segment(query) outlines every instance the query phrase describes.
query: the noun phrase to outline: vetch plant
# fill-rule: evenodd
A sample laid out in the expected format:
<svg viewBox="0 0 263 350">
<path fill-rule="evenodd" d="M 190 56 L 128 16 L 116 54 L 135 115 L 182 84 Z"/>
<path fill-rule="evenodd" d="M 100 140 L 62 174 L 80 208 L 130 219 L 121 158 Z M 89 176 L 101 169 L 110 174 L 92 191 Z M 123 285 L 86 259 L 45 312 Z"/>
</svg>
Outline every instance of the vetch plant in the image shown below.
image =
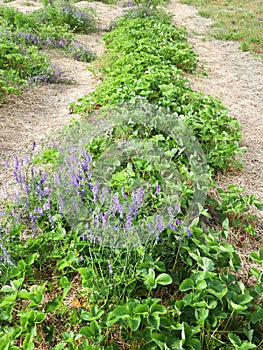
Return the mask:
<svg viewBox="0 0 263 350">
<path fill-rule="evenodd" d="M 112 109 L 103 113 L 103 123 L 91 131 L 87 124 L 77 125 L 77 133 L 73 127 L 70 139 L 70 132 L 60 146 L 60 156 L 55 174 L 55 186 L 59 202 L 64 202 L 60 210 L 67 219 L 70 225 L 76 226 L 79 231 L 83 231 L 83 236 L 111 247 L 124 247 L 131 244 L 135 246 L 153 239 L 157 242 L 163 230 L 167 227 L 175 224 L 174 220 L 169 213 L 169 208 L 184 207 L 184 222 L 187 226 L 198 222 L 205 201 L 207 188 L 210 176 L 205 159 L 197 142 L 185 124 L 178 121 L 178 116 L 170 114 L 166 110 L 144 103 Z M 189 162 L 187 173 L 191 173 L 192 190 L 188 192 L 188 199 L 185 198 L 183 177 L 187 167 L 182 165 L 178 167 L 173 162 L 174 158 L 178 163 L 180 153 L 185 154 L 184 162 Z M 118 132 L 130 126 L 129 132 L 137 129 L 137 133 L 128 134 L 127 140 L 119 139 Z M 100 153 L 93 154 L 95 142 L 104 138 Z M 166 149 L 161 145 L 168 137 L 174 144 L 173 150 Z M 138 132 L 140 128 L 153 134 L 144 141 Z M 187 228 L 187 236 L 191 235 L 189 228 Z M 155 183 L 151 183 L 155 176 Z M 86 152 L 85 148 L 92 152 Z"/>
</svg>

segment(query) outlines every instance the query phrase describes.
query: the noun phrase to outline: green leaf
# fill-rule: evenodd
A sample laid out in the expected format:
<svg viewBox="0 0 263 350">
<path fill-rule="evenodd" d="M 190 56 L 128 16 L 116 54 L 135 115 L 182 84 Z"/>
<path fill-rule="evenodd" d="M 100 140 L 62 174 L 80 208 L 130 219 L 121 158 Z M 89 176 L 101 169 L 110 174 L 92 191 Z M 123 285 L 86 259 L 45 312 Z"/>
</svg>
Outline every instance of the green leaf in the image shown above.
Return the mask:
<svg viewBox="0 0 263 350">
<path fill-rule="evenodd" d="M 122 305 L 117 307 L 112 311 L 112 315 L 119 317 L 128 317 L 130 313 L 128 308 L 127 305 Z"/>
<path fill-rule="evenodd" d="M 149 306 L 146 304 L 141 304 L 137 306 L 136 306 L 134 310 L 134 314 L 145 315 L 145 316 L 149 314 Z"/>
<path fill-rule="evenodd" d="M 157 304 L 156 304 L 155 303 L 151 305 L 150 310 L 151 313 L 165 314 L 167 311 L 167 310 L 163 305 Z"/>
<path fill-rule="evenodd" d="M 214 262 L 210 259 L 206 257 L 203 257 L 202 256 L 200 264 L 199 262 L 197 262 L 200 267 L 205 271 L 213 271 L 214 269 Z"/>
<path fill-rule="evenodd" d="M 21 299 L 25 299 L 29 300 L 30 298 L 30 294 L 27 290 L 23 289 L 18 293 L 18 295 Z"/>
<path fill-rule="evenodd" d="M 5 307 L 9 305 L 12 306 L 16 300 L 17 298 L 17 293 L 11 293 L 13 294 L 9 294 L 3 297 L 2 298 L 2 299 L 0 303 L 0 307 Z"/>
<path fill-rule="evenodd" d="M 1 292 L 6 292 L 4 293 L 9 292 L 16 292 L 16 289 L 13 287 L 15 286 L 5 285 L 1 288 Z"/>
<path fill-rule="evenodd" d="M 34 253 L 30 255 L 26 258 L 25 262 L 27 266 L 29 266 L 33 264 L 39 257 L 39 254 L 38 253 Z"/>
<path fill-rule="evenodd" d="M 12 286 L 17 290 L 18 290 L 20 286 L 21 286 L 24 281 L 24 280 L 23 276 L 22 278 L 17 279 L 10 282 L 11 286 Z"/>
<path fill-rule="evenodd" d="M 79 333 L 86 337 L 87 338 L 89 338 L 93 336 L 93 333 L 91 329 L 89 328 L 91 327 L 85 326 L 81 328 L 80 327 Z"/>
<path fill-rule="evenodd" d="M 207 288 L 207 284 L 205 280 L 198 280 L 196 284 L 196 289 L 199 291 L 203 290 Z"/>
<path fill-rule="evenodd" d="M 188 278 L 184 280 L 179 287 L 179 290 L 182 292 L 189 290 L 195 289 L 194 288 L 194 281 L 190 278 Z"/>
<path fill-rule="evenodd" d="M 158 314 L 156 313 L 152 313 L 154 314 L 149 315 L 147 318 L 149 325 L 155 329 L 157 329 L 158 330 L 160 326 L 160 318 Z"/>
<path fill-rule="evenodd" d="M 35 312 L 35 316 L 34 321 L 36 323 L 40 323 L 44 321 L 46 317 L 46 314 L 42 312 Z"/>
<path fill-rule="evenodd" d="M 101 329 L 97 321 L 92 321 L 90 324 L 90 328 L 92 331 L 95 337 L 98 337 L 101 333 Z"/>
<path fill-rule="evenodd" d="M 45 311 L 46 313 L 51 312 L 53 312 L 57 310 L 61 307 L 62 303 L 62 298 L 63 297 L 60 296 L 56 297 L 51 301 L 48 302 L 45 307 Z"/>
<path fill-rule="evenodd" d="M 247 309 L 247 306 L 243 306 L 235 303 L 231 300 L 229 301 L 228 299 L 228 303 L 232 310 L 238 311 L 242 311 Z"/>
<path fill-rule="evenodd" d="M 162 285 L 168 285 L 172 283 L 172 279 L 170 275 L 165 273 L 160 273 L 162 274 L 159 274 L 155 280 L 156 283 Z"/>
<path fill-rule="evenodd" d="M 259 322 L 257 321 L 261 321 L 262 323 L 263 319 L 263 309 L 261 308 L 253 312 L 252 313 L 250 317 L 252 323 L 255 324 Z"/>
<path fill-rule="evenodd" d="M 93 269 L 89 268 L 86 268 L 82 267 L 83 268 L 79 268 L 78 271 L 81 275 L 82 279 L 82 283 L 84 287 L 89 288 L 93 287 L 93 280 L 95 276 Z"/>
<path fill-rule="evenodd" d="M 71 287 L 71 286 L 70 282 L 66 276 L 62 276 L 59 281 L 59 282 L 61 286 L 61 287 L 66 289 Z"/>
<path fill-rule="evenodd" d="M 230 333 L 228 335 L 230 341 L 233 345 L 235 349 L 240 350 L 240 349 L 245 350 L 253 349 L 258 347 L 250 342 L 244 341 L 239 338 L 236 334 Z"/>
<path fill-rule="evenodd" d="M 203 327 L 205 322 L 205 321 L 209 315 L 209 310 L 207 309 L 196 309 L 195 312 L 195 317 L 197 321 L 197 325 L 198 324 Z"/>
<path fill-rule="evenodd" d="M 141 317 L 139 316 L 134 316 L 130 318 L 128 318 L 128 323 L 132 331 L 137 331 L 140 325 L 141 321 Z"/>
</svg>

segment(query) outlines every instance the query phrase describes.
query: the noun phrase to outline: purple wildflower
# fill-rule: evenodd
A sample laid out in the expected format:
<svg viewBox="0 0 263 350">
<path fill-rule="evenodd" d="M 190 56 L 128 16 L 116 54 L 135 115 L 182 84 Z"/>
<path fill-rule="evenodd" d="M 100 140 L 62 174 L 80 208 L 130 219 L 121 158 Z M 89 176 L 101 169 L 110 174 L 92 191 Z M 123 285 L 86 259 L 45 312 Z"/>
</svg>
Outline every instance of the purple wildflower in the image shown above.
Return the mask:
<svg viewBox="0 0 263 350">
<path fill-rule="evenodd" d="M 113 215 L 117 212 L 119 213 L 121 218 L 123 217 L 123 213 L 124 211 L 123 207 L 120 202 L 119 199 L 118 193 L 115 193 L 113 196 Z"/>
<path fill-rule="evenodd" d="M 38 206 L 40 207 L 36 207 L 35 209 L 35 213 L 37 214 L 40 214 L 42 217 L 44 215 L 44 211 L 42 207 Z"/>
<path fill-rule="evenodd" d="M 30 214 L 30 216 L 31 228 L 33 232 L 36 232 L 36 216 L 32 214 Z"/>
<path fill-rule="evenodd" d="M 161 190 L 161 187 L 158 183 L 156 186 L 155 196 L 158 196 Z"/>
<path fill-rule="evenodd" d="M 51 206 L 49 198 L 48 201 L 44 204 L 43 208 L 46 212 L 47 211 L 51 210 Z"/>
<path fill-rule="evenodd" d="M 144 191 L 143 193 L 143 189 L 141 186 L 136 192 L 136 201 L 137 207 L 138 209 L 141 205 L 143 200 Z"/>
<path fill-rule="evenodd" d="M 132 226 L 132 220 L 130 215 L 126 215 L 126 220 L 125 227 L 126 229 L 130 229 Z"/>
<path fill-rule="evenodd" d="M 0 260 L 6 262 L 10 264 L 14 264 L 11 260 L 9 256 L 8 252 L 1 241 L 0 242 L 0 250 L 2 250 L 2 253 L 5 255 L 0 256 Z"/>
<path fill-rule="evenodd" d="M 160 215 L 155 215 L 155 218 L 157 222 L 156 230 L 160 232 L 160 233 L 164 230 L 164 226 Z"/>
<path fill-rule="evenodd" d="M 186 230 L 188 239 L 190 238 L 192 233 L 191 232 L 189 228 L 187 226 Z"/>
<path fill-rule="evenodd" d="M 63 214 L 63 210 L 64 204 L 63 199 L 64 198 L 60 197 L 59 206 L 59 212 L 62 217 Z"/>
<path fill-rule="evenodd" d="M 180 224 L 181 226 L 181 222 L 177 217 L 175 221 L 177 223 L 175 224 L 179 226 Z"/>
<path fill-rule="evenodd" d="M 177 203 L 175 206 L 175 210 L 178 212 L 182 211 L 181 210 L 180 205 Z"/>
<path fill-rule="evenodd" d="M 112 265 L 111 265 L 109 260 L 107 261 L 108 263 L 109 273 L 111 276 L 113 272 Z"/>
<path fill-rule="evenodd" d="M 176 226 L 171 223 L 168 225 L 169 228 L 173 230 L 178 232 L 178 230 Z"/>
<path fill-rule="evenodd" d="M 125 191 L 124 187 L 122 187 L 121 194 L 122 192 L 122 196 L 125 200 L 126 198 L 127 200 L 128 196 Z"/>
<path fill-rule="evenodd" d="M 93 200 L 95 205 L 97 201 L 97 198 L 99 190 L 99 184 L 97 181 L 95 185 L 92 189 L 93 195 Z"/>
<path fill-rule="evenodd" d="M 37 185 L 35 190 L 38 195 L 41 201 L 42 200 L 44 199 L 44 193 L 40 186 L 38 185 Z"/>
<path fill-rule="evenodd" d="M 49 212 L 48 217 L 51 227 L 51 229 L 54 229 L 54 222 L 51 214 Z"/>
<path fill-rule="evenodd" d="M 100 215 L 100 219 L 101 217 L 103 227 L 105 228 L 107 223 L 107 214 L 105 213 L 106 214 L 101 213 Z"/>
<path fill-rule="evenodd" d="M 169 218 L 172 219 L 173 215 L 173 208 L 170 206 L 168 209 Z"/>
<path fill-rule="evenodd" d="M 73 196 L 71 201 L 73 205 L 74 211 L 76 214 L 77 210 L 77 205 L 76 201 L 74 197 Z"/>
</svg>

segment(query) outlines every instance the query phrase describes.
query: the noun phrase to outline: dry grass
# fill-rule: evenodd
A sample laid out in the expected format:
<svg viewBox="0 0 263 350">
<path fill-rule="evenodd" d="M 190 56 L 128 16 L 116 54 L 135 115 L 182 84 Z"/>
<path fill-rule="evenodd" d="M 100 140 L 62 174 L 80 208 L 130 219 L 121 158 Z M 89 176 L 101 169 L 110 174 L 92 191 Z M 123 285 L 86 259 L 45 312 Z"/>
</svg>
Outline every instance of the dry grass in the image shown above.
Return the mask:
<svg viewBox="0 0 263 350">
<path fill-rule="evenodd" d="M 235 0 L 180 0 L 181 3 L 188 4 L 200 7 L 199 14 L 203 16 L 212 18 L 213 22 L 213 34 L 217 39 L 235 40 L 239 40 L 241 49 L 245 51 L 251 51 L 259 55 L 263 58 L 263 1 Z"/>
</svg>

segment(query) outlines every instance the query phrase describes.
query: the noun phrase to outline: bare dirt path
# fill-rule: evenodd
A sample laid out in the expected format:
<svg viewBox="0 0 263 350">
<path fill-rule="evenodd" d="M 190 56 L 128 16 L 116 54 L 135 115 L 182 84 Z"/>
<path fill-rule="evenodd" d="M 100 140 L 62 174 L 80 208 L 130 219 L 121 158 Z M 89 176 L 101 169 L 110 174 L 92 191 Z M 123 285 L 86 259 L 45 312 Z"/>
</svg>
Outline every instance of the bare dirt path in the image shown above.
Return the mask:
<svg viewBox="0 0 263 350">
<path fill-rule="evenodd" d="M 230 115 L 237 118 L 243 127 L 242 133 L 243 137 L 242 145 L 248 147 L 243 157 L 244 167 L 239 173 L 233 173 L 229 172 L 223 176 L 219 175 L 220 186 L 225 187 L 230 184 L 234 184 L 238 186 L 244 187 L 248 194 L 254 194 L 263 201 L 263 63 L 260 59 L 253 56 L 248 52 L 242 52 L 239 48 L 239 43 L 228 41 L 221 41 L 210 37 L 208 33 L 211 24 L 211 20 L 198 16 L 196 7 L 180 4 L 178 0 L 172 0 L 166 9 L 173 13 L 173 18 L 176 23 L 181 26 L 185 26 L 190 34 L 190 41 L 194 48 L 194 51 L 199 55 L 199 59 L 204 65 L 207 76 L 189 76 L 191 86 L 193 90 L 201 91 L 212 96 L 219 98 L 229 110 Z"/>
<path fill-rule="evenodd" d="M 77 119 L 80 116 L 70 114 L 69 107 L 69 103 L 75 101 L 94 90 L 99 81 L 94 76 L 87 68 L 87 63 L 64 57 L 55 51 L 49 52 L 49 54 L 52 58 L 52 62 L 64 71 L 67 79 L 72 82 L 69 84 L 54 84 L 38 86 L 25 92 L 19 96 L 12 96 L 7 103 L 0 106 L 0 161 L 11 157 L 15 155 L 19 157 L 23 155 L 30 144 L 34 141 L 39 142 L 43 139 L 45 135 L 61 129 L 73 118 Z M 91 2 L 81 1 L 75 5 L 82 8 L 89 6 L 95 9 L 98 19 L 98 24 L 100 28 L 107 28 L 111 21 L 112 21 L 123 12 L 124 8 L 116 5 L 106 5 L 100 2 Z M 104 49 L 103 41 L 101 37 L 97 32 L 89 35 L 80 35 L 76 38 L 88 48 L 93 50 L 99 55 L 103 53 Z M 11 6 L 25 12 L 40 8 L 42 4 L 34 1 L 33 6 L 25 6 L 25 1 L 21 0 L 15 0 L 5 5 Z M 0 183 L 7 181 L 8 173 L 2 169 L 0 173 Z"/>
</svg>

